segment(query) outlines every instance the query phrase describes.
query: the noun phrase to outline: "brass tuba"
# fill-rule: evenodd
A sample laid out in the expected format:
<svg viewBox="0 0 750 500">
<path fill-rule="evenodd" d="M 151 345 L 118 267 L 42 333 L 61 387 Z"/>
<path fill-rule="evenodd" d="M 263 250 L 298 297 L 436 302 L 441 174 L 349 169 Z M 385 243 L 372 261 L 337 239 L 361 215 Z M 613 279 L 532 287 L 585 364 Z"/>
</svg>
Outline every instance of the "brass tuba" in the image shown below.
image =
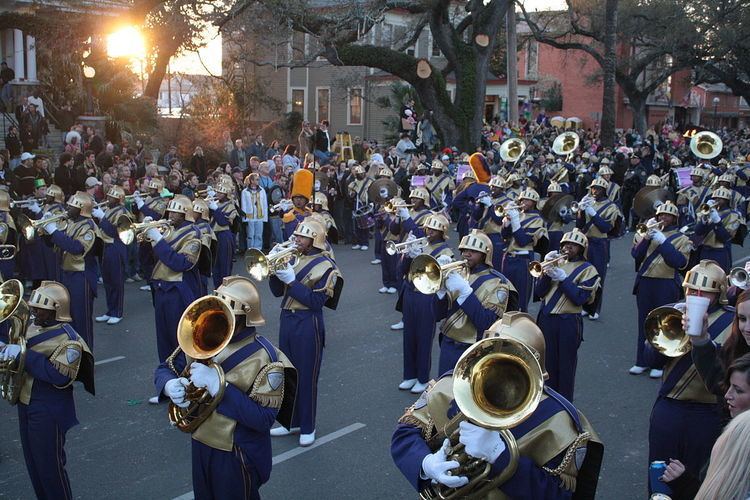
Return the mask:
<svg viewBox="0 0 750 500">
<path fill-rule="evenodd" d="M 645 333 L 646 339 L 656 351 L 668 357 L 679 357 L 689 352 L 691 348 L 691 344 L 688 336 L 682 326 L 682 322 L 683 312 L 675 307 L 671 306 L 662 306 L 651 311 L 647 316 L 645 322 Z"/>
<path fill-rule="evenodd" d="M 441 266 L 435 258 L 426 254 L 422 254 L 413 259 L 409 269 L 408 276 L 409 280 L 419 292 L 427 295 L 434 294 L 443 287 L 446 277 L 452 272 L 459 272 L 468 277 L 468 269 L 467 262 L 464 260 L 453 262 Z"/>
<path fill-rule="evenodd" d="M 702 131 L 693 135 L 690 142 L 690 148 L 692 153 L 697 157 L 701 159 L 712 159 L 718 156 L 721 152 L 723 147 L 723 143 L 720 137 L 715 133 L 708 131 Z"/>
<path fill-rule="evenodd" d="M 580 142 L 580 138 L 576 132 L 568 131 L 557 136 L 553 142 L 552 149 L 555 154 L 561 156 L 565 156 L 566 160 L 572 157 L 572 156 L 578 148 Z"/>
<path fill-rule="evenodd" d="M 17 403 L 23 382 L 26 352 L 26 334 L 29 318 L 29 307 L 23 299 L 23 286 L 19 280 L 11 279 L 0 284 L 0 323 L 9 321 L 8 343 L 19 345 L 22 349 L 16 359 L 9 362 L 0 362 L 0 396 L 12 405 Z"/>
<path fill-rule="evenodd" d="M 248 249 L 245 255 L 245 263 L 246 271 L 255 281 L 261 281 L 288 265 L 295 266 L 300 255 L 299 251 L 296 246 L 296 242 L 291 238 L 286 242 L 279 245 L 280 250 L 275 253 L 267 255 L 257 249 Z"/>
<path fill-rule="evenodd" d="M 177 335 L 179 347 L 166 361 L 173 372 L 178 373 L 174 366 L 174 359 L 181 349 L 186 357 L 206 364 L 218 372 L 220 380 L 220 391 L 215 397 L 211 397 L 207 390 L 190 385 L 186 387 L 185 401 L 190 405 L 184 408 L 170 402 L 168 412 L 170 422 L 183 432 L 192 433 L 208 418 L 221 401 L 225 385 L 224 373 L 220 365 L 210 360 L 229 344 L 235 329 L 235 318 L 231 308 L 223 299 L 215 296 L 204 296 L 191 303 L 183 313 L 178 324 Z M 178 376 L 189 378 L 189 362 Z"/>
<path fill-rule="evenodd" d="M 499 152 L 500 157 L 504 162 L 515 163 L 521 158 L 526 149 L 526 145 L 525 142 L 517 138 L 512 138 L 505 141 L 500 145 Z"/>
<path fill-rule="evenodd" d="M 465 351 L 459 359 L 453 372 L 453 397 L 461 413 L 448 424 L 455 426 L 463 419 L 485 428 L 499 431 L 510 454 L 509 464 L 501 473 L 491 479 L 492 464 L 474 458 L 465 453 L 459 441 L 459 432 L 458 428 L 450 434 L 451 446 L 447 454 L 447 460 L 455 460 L 461 465 L 452 471 L 453 475 L 468 476 L 469 484 L 458 488 L 449 488 L 439 484 L 430 486 L 420 492 L 420 500 L 471 498 L 482 498 L 512 477 L 518 464 L 519 452 L 516 441 L 509 429 L 518 425 L 532 415 L 541 400 L 543 388 L 543 372 L 538 360 L 527 346 L 517 340 L 506 337 L 493 337 L 478 341 Z"/>
</svg>

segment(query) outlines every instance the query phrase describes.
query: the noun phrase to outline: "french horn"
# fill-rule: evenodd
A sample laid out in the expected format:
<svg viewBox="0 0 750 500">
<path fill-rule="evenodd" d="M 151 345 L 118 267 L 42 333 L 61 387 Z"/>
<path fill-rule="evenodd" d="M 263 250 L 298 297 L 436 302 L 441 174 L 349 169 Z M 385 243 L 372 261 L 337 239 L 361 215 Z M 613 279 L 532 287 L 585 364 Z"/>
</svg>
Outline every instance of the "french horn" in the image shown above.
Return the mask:
<svg viewBox="0 0 750 500">
<path fill-rule="evenodd" d="M 439 290 L 444 287 L 444 281 L 451 272 L 460 272 L 464 277 L 468 277 L 468 265 L 466 260 L 457 261 L 442 265 L 433 256 L 422 254 L 413 259 L 408 272 L 408 279 L 420 293 L 428 295 L 434 294 Z"/>
<path fill-rule="evenodd" d="M 0 286 L 0 323 L 8 321 L 10 325 L 8 336 L 8 344 L 20 345 L 21 351 L 15 360 L 0 362 L 0 396 L 12 405 L 17 403 L 23 383 L 26 352 L 26 333 L 30 315 L 28 305 L 23 299 L 23 286 L 20 281 L 13 279 L 3 282 Z"/>
</svg>

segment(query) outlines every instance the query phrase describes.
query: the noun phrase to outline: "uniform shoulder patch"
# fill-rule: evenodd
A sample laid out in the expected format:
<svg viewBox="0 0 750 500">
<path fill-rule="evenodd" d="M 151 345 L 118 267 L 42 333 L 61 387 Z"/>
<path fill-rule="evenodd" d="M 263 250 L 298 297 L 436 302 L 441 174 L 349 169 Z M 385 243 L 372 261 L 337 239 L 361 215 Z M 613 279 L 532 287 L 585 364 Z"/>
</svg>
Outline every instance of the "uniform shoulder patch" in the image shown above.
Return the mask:
<svg viewBox="0 0 750 500">
<path fill-rule="evenodd" d="M 282 362 L 273 362 L 264 366 L 258 373 L 252 386 L 249 394 L 250 398 L 263 406 L 276 409 L 281 408 L 284 397 L 284 366 Z"/>
</svg>

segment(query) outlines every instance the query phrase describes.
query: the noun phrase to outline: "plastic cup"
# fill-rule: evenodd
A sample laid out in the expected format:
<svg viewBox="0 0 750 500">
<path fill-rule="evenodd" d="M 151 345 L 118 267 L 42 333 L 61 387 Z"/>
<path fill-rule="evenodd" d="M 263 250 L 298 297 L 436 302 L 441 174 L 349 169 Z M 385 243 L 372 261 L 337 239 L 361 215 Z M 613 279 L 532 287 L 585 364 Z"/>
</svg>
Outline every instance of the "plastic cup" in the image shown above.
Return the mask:
<svg viewBox="0 0 750 500">
<path fill-rule="evenodd" d="M 686 296 L 686 312 L 688 320 L 688 329 L 686 333 L 691 336 L 701 336 L 703 328 L 703 318 L 708 309 L 710 303 L 710 299 L 706 297 L 691 295 Z"/>
</svg>

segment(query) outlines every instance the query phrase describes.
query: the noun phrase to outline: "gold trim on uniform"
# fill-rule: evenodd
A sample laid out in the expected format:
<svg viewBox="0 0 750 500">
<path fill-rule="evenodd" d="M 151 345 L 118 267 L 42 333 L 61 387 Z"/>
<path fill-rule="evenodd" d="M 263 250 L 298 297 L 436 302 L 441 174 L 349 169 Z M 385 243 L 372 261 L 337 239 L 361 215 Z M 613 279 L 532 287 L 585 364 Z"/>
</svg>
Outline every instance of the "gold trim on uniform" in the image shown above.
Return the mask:
<svg viewBox="0 0 750 500">
<path fill-rule="evenodd" d="M 610 204 L 599 216 L 607 222 L 613 225 L 620 214 L 620 211 L 616 204 L 612 203 L 608 198 L 604 198 L 603 200 L 597 201 L 592 204 L 593 209 L 598 213 L 601 208 L 604 204 Z M 596 224 L 591 223 L 589 228 L 586 232 L 585 235 L 590 238 L 608 238 L 607 234 L 600 231 Z M 585 214 L 585 221 L 589 222 L 592 218 L 587 214 Z"/>
<path fill-rule="evenodd" d="M 595 300 L 597 291 L 601 285 L 601 280 L 595 267 L 585 261 L 569 261 L 559 266 L 562 269 L 570 276 L 577 269 L 581 266 L 588 265 L 586 269 L 582 271 L 575 277 L 574 282 L 577 287 L 585 290 L 589 290 L 591 294 L 587 304 L 592 304 Z M 582 310 L 582 305 L 577 305 L 570 300 L 563 292 L 552 309 L 551 314 L 579 314 Z M 553 285 L 543 298 L 543 304 L 546 305 L 558 289 L 559 283 L 553 281 Z M 582 286 L 582 283 L 590 280 L 596 277 L 596 281 L 590 286 Z"/>
<path fill-rule="evenodd" d="M 295 279 L 315 292 L 324 291 L 328 297 L 333 297 L 336 283 L 336 280 L 340 277 L 340 273 L 334 262 L 328 258 L 324 258 L 309 271 L 306 275 L 301 277 L 298 274 Z M 281 308 L 287 310 L 306 310 L 309 308 L 287 294 L 283 301 Z M 295 274 L 302 270 L 312 259 L 320 257 L 325 255 L 319 254 L 313 255 L 303 255 L 298 258 L 296 266 L 294 268 Z M 312 287 L 321 279 L 330 268 L 331 271 L 326 282 L 322 288 L 318 289 Z"/>
<path fill-rule="evenodd" d="M 234 220 L 238 214 L 235 203 L 230 200 L 226 200 L 218 204 L 217 210 L 221 212 L 228 220 L 229 224 L 225 226 L 220 225 L 215 222 L 212 223 L 212 228 L 215 234 L 216 233 L 230 230 Z"/>
<path fill-rule="evenodd" d="M 97 226 L 90 218 L 83 218 L 82 220 L 68 224 L 65 234 L 69 237 L 80 242 L 83 246 L 84 250 L 82 254 L 78 255 L 63 251 L 62 260 L 62 270 L 67 271 L 75 271 L 80 272 L 85 270 L 85 257 L 94 245 L 97 235 Z"/>
<path fill-rule="evenodd" d="M 644 261 L 652 254 L 656 251 L 656 255 L 647 269 L 643 271 L 642 276 L 644 277 L 664 279 L 673 279 L 674 275 L 675 269 L 666 263 L 663 256 L 658 250 L 660 245 L 651 239 Z M 682 234 L 671 241 L 670 244 L 688 260 L 692 249 L 692 242 L 686 235 Z M 637 232 L 634 237 L 633 244 L 638 245 L 643 238 Z M 680 231 L 675 230 L 671 230 L 663 233 L 667 239 Z"/>
<path fill-rule="evenodd" d="M 193 236 L 195 228 L 193 224 L 188 224 L 182 228 L 172 231 L 161 240 L 170 245 L 174 251 L 183 255 L 194 265 L 198 262 L 201 250 L 201 240 Z M 157 259 L 150 279 L 171 282 L 181 282 L 183 279 L 183 271 L 174 271 L 159 259 Z"/>
<path fill-rule="evenodd" d="M 533 229 L 532 242 L 525 246 L 520 246 L 517 242 L 515 238 L 511 238 L 505 253 L 510 253 L 520 251 L 533 251 L 534 247 L 542 237 L 548 237 L 547 230 L 543 219 L 540 214 L 536 212 L 532 213 L 528 213 L 522 212 L 520 217 L 521 229 L 528 233 Z M 523 223 L 532 218 L 537 218 L 532 222 L 525 224 Z"/>
<path fill-rule="evenodd" d="M 721 223 L 730 235 L 730 240 L 733 238 L 739 227 L 742 222 L 740 215 L 736 212 L 729 209 L 725 209 L 718 213 L 722 218 Z M 719 241 L 716 236 L 715 232 L 712 228 L 703 240 L 702 245 L 712 248 L 724 248 L 724 242 Z"/>
</svg>

